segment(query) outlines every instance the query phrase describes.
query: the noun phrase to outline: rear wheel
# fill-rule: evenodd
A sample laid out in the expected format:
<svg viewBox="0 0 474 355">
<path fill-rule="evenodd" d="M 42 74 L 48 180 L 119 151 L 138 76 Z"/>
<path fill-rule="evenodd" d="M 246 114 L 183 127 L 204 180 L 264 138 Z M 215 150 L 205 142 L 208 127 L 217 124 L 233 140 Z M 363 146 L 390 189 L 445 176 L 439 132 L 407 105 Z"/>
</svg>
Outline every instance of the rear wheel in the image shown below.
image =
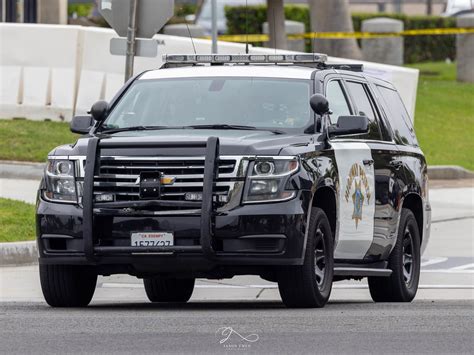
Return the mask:
<svg viewBox="0 0 474 355">
<path fill-rule="evenodd" d="M 45 299 L 48 304 L 53 307 L 83 307 L 89 304 L 93 296 L 95 290 L 97 279 L 97 274 L 93 268 L 86 266 L 64 265 L 39 265 L 41 287 Z"/>
<path fill-rule="evenodd" d="M 406 209 L 402 209 L 398 234 L 396 244 L 390 256 L 388 268 L 392 270 L 392 275 L 389 277 L 368 277 L 369 288 L 372 298 L 375 302 L 411 302 L 415 297 L 418 287 L 420 272 L 420 261 L 421 257 L 420 246 L 420 237 L 417 222 L 411 210 Z"/>
<path fill-rule="evenodd" d="M 160 277 L 153 278 L 146 278 L 143 280 L 146 293 L 150 302 L 173 302 L 184 303 L 189 300 L 193 292 L 195 282 L 195 278 L 185 279 L 168 278 Z"/>
<path fill-rule="evenodd" d="M 283 267 L 280 271 L 278 277 L 278 283 L 280 294 L 285 305 L 292 308 L 317 308 L 324 307 L 328 300 L 331 292 L 333 276 L 333 239 L 331 230 L 328 219 L 324 211 L 319 208 L 313 208 L 311 213 L 308 237 L 303 265 Z"/>
</svg>

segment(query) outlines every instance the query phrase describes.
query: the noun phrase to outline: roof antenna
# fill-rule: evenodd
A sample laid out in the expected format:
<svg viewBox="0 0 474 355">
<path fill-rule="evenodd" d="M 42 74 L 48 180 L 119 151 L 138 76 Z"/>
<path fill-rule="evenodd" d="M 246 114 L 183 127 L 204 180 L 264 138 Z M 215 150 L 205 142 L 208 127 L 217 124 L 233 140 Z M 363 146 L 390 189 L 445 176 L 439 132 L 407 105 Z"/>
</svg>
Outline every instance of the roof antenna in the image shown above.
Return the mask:
<svg viewBox="0 0 474 355">
<path fill-rule="evenodd" d="M 246 0 L 245 11 L 245 22 L 246 20 L 245 26 L 246 38 L 246 42 L 245 53 L 248 54 L 249 54 L 248 34 L 248 0 Z"/>
<path fill-rule="evenodd" d="M 273 40 L 275 56 L 277 54 L 276 41 L 276 27 L 275 12 L 275 7 L 274 5 L 272 9 L 273 23 L 274 27 L 273 32 Z"/>
<path fill-rule="evenodd" d="M 189 28 L 188 22 L 186 21 L 185 21 L 188 33 L 191 40 L 192 46 L 193 46 L 193 50 L 195 55 L 197 54 L 196 51 L 196 50 L 193 39 L 191 32 Z"/>
<path fill-rule="evenodd" d="M 312 52 L 314 55 L 315 51 L 315 44 L 316 36 L 315 32 L 311 32 L 312 34 L 311 42 Z M 325 64 L 323 63 L 318 63 L 317 62 L 316 67 L 325 67 Z"/>
</svg>

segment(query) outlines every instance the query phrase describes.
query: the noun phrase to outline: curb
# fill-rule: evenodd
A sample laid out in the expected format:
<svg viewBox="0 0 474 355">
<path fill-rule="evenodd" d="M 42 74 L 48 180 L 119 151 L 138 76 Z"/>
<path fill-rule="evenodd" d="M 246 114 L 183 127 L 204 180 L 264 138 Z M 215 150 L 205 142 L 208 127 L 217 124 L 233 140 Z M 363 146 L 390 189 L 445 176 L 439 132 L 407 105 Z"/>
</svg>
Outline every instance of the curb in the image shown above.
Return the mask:
<svg viewBox="0 0 474 355">
<path fill-rule="evenodd" d="M 37 248 L 36 241 L 27 241 L 25 242 L 14 242 L 0 243 L 0 266 L 14 266 L 30 264 L 38 264 L 38 252 Z"/>
<path fill-rule="evenodd" d="M 43 177 L 45 165 L 45 163 L 24 162 L 14 161 L 6 161 L 0 160 L 0 178 L 15 179 L 39 180 Z"/>
<path fill-rule="evenodd" d="M 474 172 L 468 170 L 459 166 L 452 165 L 447 165 L 445 166 L 428 166 L 428 175 L 430 180 L 448 180 L 469 179 L 474 178 Z"/>
</svg>

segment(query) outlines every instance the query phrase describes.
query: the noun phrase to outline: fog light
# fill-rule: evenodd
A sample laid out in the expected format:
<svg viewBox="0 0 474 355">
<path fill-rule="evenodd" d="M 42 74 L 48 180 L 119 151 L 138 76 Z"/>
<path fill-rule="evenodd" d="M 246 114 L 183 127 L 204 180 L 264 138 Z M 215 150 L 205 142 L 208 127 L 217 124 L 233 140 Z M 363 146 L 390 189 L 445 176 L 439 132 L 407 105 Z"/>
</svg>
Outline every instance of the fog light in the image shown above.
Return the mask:
<svg viewBox="0 0 474 355">
<path fill-rule="evenodd" d="M 112 194 L 98 194 L 100 195 L 96 195 L 95 198 L 96 202 L 113 202 L 114 200 L 114 195 Z"/>
<path fill-rule="evenodd" d="M 187 192 L 185 195 L 185 200 L 190 201 L 202 201 L 202 193 L 196 192 Z"/>
<path fill-rule="evenodd" d="M 227 195 L 218 195 L 218 202 L 223 203 L 227 203 L 229 199 Z"/>
</svg>

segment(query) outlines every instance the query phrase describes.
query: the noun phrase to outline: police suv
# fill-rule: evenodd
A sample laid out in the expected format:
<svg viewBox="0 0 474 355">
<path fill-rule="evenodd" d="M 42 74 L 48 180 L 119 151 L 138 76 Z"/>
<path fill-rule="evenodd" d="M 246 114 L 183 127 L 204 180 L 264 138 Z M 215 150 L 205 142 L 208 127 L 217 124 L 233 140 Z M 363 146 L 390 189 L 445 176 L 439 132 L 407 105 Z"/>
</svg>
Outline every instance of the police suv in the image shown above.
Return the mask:
<svg viewBox="0 0 474 355">
<path fill-rule="evenodd" d="M 411 120 L 397 91 L 391 83 L 364 74 L 361 65 L 330 65 L 322 54 L 295 55 L 166 55 L 162 68 L 145 72 L 128 81 L 109 104 L 101 100 L 93 105 L 89 116 L 73 117 L 71 131 L 84 134 L 74 144 L 57 147 L 49 155 L 37 202 L 37 233 L 42 291 L 47 303 L 54 307 L 86 306 L 93 296 L 98 275 L 127 274 L 142 278 L 148 298 L 153 302 L 187 302 L 192 295 L 196 278 L 222 279 L 250 273 L 277 283 L 283 303 L 289 307 L 323 307 L 329 299 L 333 281 L 368 278 L 371 297 L 377 302 L 410 302 L 415 296 L 419 282 L 421 253 L 429 240 L 431 212 L 428 196 L 427 164 L 418 145 Z"/>
</svg>

